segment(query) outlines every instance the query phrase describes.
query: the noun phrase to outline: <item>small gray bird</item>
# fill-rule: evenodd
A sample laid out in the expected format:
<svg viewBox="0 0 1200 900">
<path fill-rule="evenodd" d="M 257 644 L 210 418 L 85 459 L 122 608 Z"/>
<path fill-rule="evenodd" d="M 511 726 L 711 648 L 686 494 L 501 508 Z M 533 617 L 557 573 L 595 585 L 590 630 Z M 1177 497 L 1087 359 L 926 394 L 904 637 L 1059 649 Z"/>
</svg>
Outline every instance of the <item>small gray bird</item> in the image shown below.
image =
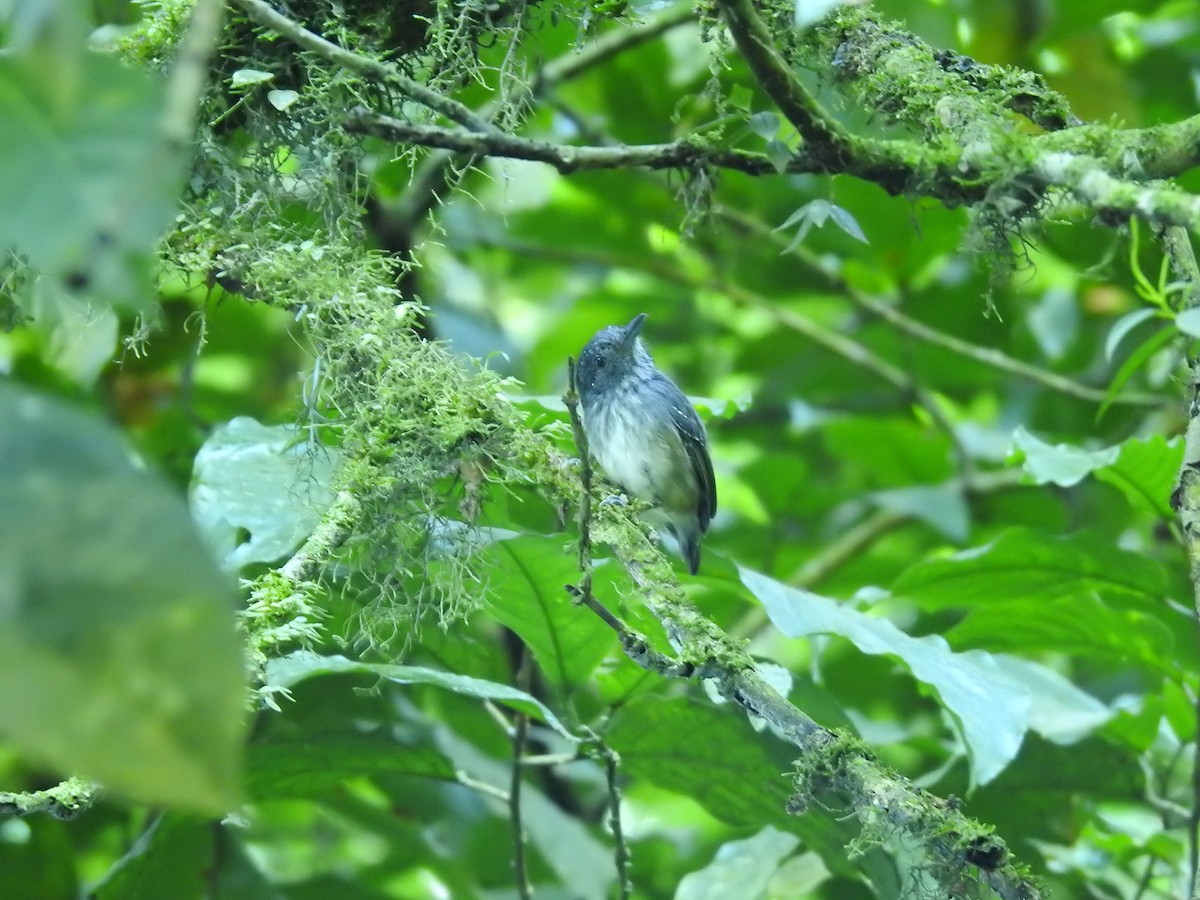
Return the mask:
<svg viewBox="0 0 1200 900">
<path fill-rule="evenodd" d="M 581 352 L 575 373 L 583 411 L 583 423 L 591 451 L 610 479 L 630 494 L 654 505 L 651 518 L 674 534 L 691 574 L 697 574 L 700 560 L 700 542 L 717 508 L 715 482 L 705 429 L 696 412 L 681 390 L 657 368 L 638 335 L 647 316 L 642 312 L 624 327 L 610 326 L 598 331 Z"/>
</svg>

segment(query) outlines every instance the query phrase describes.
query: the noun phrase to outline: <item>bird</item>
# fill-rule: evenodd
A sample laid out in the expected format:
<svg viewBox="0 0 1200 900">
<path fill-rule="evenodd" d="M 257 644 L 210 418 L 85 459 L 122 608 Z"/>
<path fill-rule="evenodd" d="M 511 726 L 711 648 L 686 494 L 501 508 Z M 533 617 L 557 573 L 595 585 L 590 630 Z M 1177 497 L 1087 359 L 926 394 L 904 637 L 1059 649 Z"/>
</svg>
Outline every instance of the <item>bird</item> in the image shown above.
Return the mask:
<svg viewBox="0 0 1200 900">
<path fill-rule="evenodd" d="M 630 495 L 652 504 L 648 519 L 674 536 L 691 575 L 699 573 L 701 541 L 717 508 L 716 486 L 705 428 L 692 404 L 676 384 L 656 367 L 639 334 L 648 316 L 642 312 L 624 326 L 608 326 L 598 331 L 581 351 L 576 368 L 576 384 L 582 409 L 582 422 L 590 451 L 610 480 Z"/>
</svg>

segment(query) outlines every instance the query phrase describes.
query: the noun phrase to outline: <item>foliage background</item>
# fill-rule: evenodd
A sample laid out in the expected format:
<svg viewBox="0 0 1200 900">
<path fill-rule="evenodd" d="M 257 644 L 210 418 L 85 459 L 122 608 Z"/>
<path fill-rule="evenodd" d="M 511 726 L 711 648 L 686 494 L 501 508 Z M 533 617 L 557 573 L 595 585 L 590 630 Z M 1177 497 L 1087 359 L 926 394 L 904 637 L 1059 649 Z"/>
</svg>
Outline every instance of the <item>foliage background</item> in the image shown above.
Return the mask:
<svg viewBox="0 0 1200 900">
<path fill-rule="evenodd" d="M 1176 897 L 1191 894 L 1196 861 L 1196 634 L 1192 584 L 1170 499 L 1183 453 L 1190 327 L 1153 231 L 1064 200 L 999 233 L 970 212 L 840 175 L 753 175 L 703 168 L 558 172 L 539 163 L 481 158 L 431 192 L 421 188 L 432 157 L 341 127 L 351 106 L 408 108 L 368 79 L 262 36 L 231 8 L 197 103 L 182 107 L 158 71 L 185 27 L 190 4 L 59 3 L 1 5 L 0 115 L 5 217 L 0 357 L 6 478 L 0 575 L 3 788 L 26 793 L 79 773 L 110 788 L 70 821 L 36 813 L 0 823 L 0 895 L 15 897 L 515 897 L 511 762 L 516 734 L 534 757 L 521 786 L 528 875 L 539 896 L 603 897 L 617 890 L 605 755 L 615 753 L 635 897 L 986 895 L 986 871 L 935 871 L 921 848 L 852 821 L 836 796 L 789 816 L 794 750 L 702 685 L 638 669 L 610 631 L 561 589 L 578 581 L 572 514 L 547 486 L 546 440 L 570 456 L 565 363 L 597 329 L 647 311 L 651 350 L 707 414 L 721 504 L 688 598 L 747 647 L 788 697 L 823 726 L 850 729 L 888 765 L 993 827 L 1054 897 Z M 367 55 L 386 51 L 404 71 L 523 134 L 559 143 L 658 143 L 696 134 L 769 156 L 796 143 L 738 58 L 667 4 L 423 4 L 428 32 L 400 8 L 293 3 L 297 20 Z M 1200 19 L 1192 3 L 894 3 L 873 4 L 934 47 L 1043 72 L 1080 118 L 1143 128 L 1196 114 Z M 670 651 L 626 570 L 597 546 L 596 596 Z M 892 137 L 902 130 L 840 95 L 830 70 L 814 65 L 803 77 L 854 131 Z M 279 569 L 348 485 L 356 506 L 334 549 Z M 559 80 L 534 81 L 599 42 L 666 18 L 680 23 Z M 196 112 L 195 158 L 154 140 L 163 108 Z M 247 718 L 236 636 L 225 624 L 236 601 L 248 645 L 254 708 Z M 82 35 L 101 22 L 93 43 L 116 43 L 122 62 L 83 48 Z M 193 514 L 217 553 L 201 544 L 181 511 L 190 487 Z M 958 353 L 911 322 L 971 345 Z M 447 341 L 453 357 L 406 336 Z"/>
</svg>

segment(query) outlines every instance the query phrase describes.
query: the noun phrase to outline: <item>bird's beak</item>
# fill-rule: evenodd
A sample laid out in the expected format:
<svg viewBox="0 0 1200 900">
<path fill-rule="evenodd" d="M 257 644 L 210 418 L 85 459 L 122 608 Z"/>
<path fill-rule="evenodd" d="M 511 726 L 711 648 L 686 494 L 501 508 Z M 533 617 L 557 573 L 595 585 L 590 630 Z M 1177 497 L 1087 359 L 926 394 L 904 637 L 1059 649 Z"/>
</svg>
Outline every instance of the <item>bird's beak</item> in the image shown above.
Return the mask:
<svg viewBox="0 0 1200 900">
<path fill-rule="evenodd" d="M 644 323 L 647 318 L 647 314 L 641 313 L 636 316 L 623 328 L 622 347 L 627 349 L 632 347 L 638 336 Z"/>
</svg>

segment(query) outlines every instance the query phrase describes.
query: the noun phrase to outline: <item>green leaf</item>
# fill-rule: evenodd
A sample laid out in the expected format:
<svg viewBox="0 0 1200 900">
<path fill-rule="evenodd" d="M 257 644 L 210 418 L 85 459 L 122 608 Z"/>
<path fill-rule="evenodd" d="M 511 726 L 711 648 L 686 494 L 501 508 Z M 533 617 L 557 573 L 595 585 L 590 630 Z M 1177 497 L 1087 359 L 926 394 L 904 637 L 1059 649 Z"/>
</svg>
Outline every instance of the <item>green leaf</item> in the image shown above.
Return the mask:
<svg viewBox="0 0 1200 900">
<path fill-rule="evenodd" d="M 293 551 L 315 527 L 331 498 L 329 485 L 335 462 L 332 449 L 298 444 L 299 429 L 291 425 L 265 426 L 248 417 L 238 417 L 215 429 L 196 455 L 190 501 L 195 519 L 227 571 L 234 571 L 251 562 L 271 562 Z"/>
<path fill-rule="evenodd" d="M 209 883 L 205 873 L 214 865 L 216 854 L 216 832 L 210 821 L 177 815 L 166 815 L 156 818 L 111 870 L 95 892 L 95 900 L 151 900 L 162 897 L 197 898 L 207 896 Z"/>
<path fill-rule="evenodd" d="M 274 73 L 247 68 L 234 71 L 230 79 L 230 84 L 232 88 L 237 89 L 255 85 L 271 81 L 274 77 Z"/>
<path fill-rule="evenodd" d="M 36 45 L 19 54 L 0 59 L 0 121 L 5 123 L 6 140 L 0 141 L 0 210 L 0 250 L 11 249 L 27 256 L 37 270 L 86 288 L 90 296 L 136 309 L 145 309 L 156 296 L 148 283 L 148 268 L 138 269 L 137 260 L 148 261 L 152 247 L 174 215 L 182 174 L 183 157 L 162 138 L 163 92 L 162 82 L 111 57 L 87 51 L 81 43 Z"/>
<path fill-rule="evenodd" d="M 42 765 L 87 777 L 140 802 L 220 813 L 236 804 L 245 694 L 240 644 L 234 629 L 232 585 L 217 571 L 175 491 L 138 465 L 109 426 L 63 404 L 0 383 L 0 455 L 6 474 L 0 481 L 0 531 L 6 535 L 0 559 L 0 682 L 22 687 L 0 693 L 0 729 L 20 752 Z"/>
<path fill-rule="evenodd" d="M 782 174 L 786 171 L 793 158 L 792 152 L 784 141 L 773 139 L 767 142 L 765 154 L 778 174 Z"/>
<path fill-rule="evenodd" d="M 1079 329 L 1079 309 L 1074 289 L 1055 287 L 1046 291 L 1039 302 L 1031 308 L 1028 317 L 1028 325 L 1042 352 L 1051 360 L 1059 360 L 1075 340 Z"/>
<path fill-rule="evenodd" d="M 1126 336 L 1140 324 L 1157 316 L 1159 311 L 1149 308 L 1140 308 L 1122 316 L 1114 323 L 1105 340 L 1104 352 L 1106 361 L 1111 361 Z"/>
<path fill-rule="evenodd" d="M 369 675 L 402 684 L 424 684 L 439 687 L 465 696 L 493 700 L 538 717 L 561 735 L 571 740 L 576 740 L 549 708 L 527 693 L 507 685 L 480 679 L 422 667 L 370 663 L 354 661 L 341 656 L 323 656 L 307 651 L 298 651 L 287 656 L 269 660 L 266 671 L 266 680 L 269 685 L 287 689 L 309 678 L 335 674 L 358 674 Z"/>
<path fill-rule="evenodd" d="M 1130 378 L 1158 351 L 1171 342 L 1176 336 L 1178 332 L 1169 327 L 1163 327 L 1140 344 L 1130 355 L 1118 370 L 1111 383 L 1096 416 L 1097 420 L 1101 418 Z"/>
<path fill-rule="evenodd" d="M 1022 453 L 1025 471 L 1031 475 L 1037 484 L 1052 483 L 1065 488 L 1077 484 L 1095 469 L 1113 464 L 1118 459 L 1119 450 L 1116 446 L 1094 451 L 1088 451 L 1076 446 L 1061 444 L 1051 446 L 1028 432 L 1023 426 L 1018 426 L 1013 435 L 1014 448 Z"/>
<path fill-rule="evenodd" d="M 337 732 L 322 734 L 307 734 L 301 737 L 251 744 L 248 750 L 246 784 L 251 796 L 262 801 L 294 797 L 319 798 L 348 779 L 388 773 L 449 780 L 454 780 L 454 768 L 438 750 L 424 742 L 407 743 L 392 734 Z"/>
<path fill-rule="evenodd" d="M 615 876 L 610 850 L 601 843 L 579 817 L 566 812 L 553 802 L 527 779 L 521 794 L 523 816 L 522 823 L 532 844 L 566 888 L 565 895 L 590 900 L 603 900 L 608 894 L 608 888 Z M 479 748 L 442 724 L 434 727 L 434 739 L 437 746 L 452 762 L 456 769 L 469 773 L 471 777 L 504 791 L 508 790 L 511 778 L 511 760 L 498 761 L 483 753 Z M 493 798 L 485 800 L 492 811 L 508 820 L 508 806 Z"/>
<path fill-rule="evenodd" d="M 596 615 L 574 602 L 564 589 L 565 584 L 578 582 L 579 573 L 575 557 L 566 550 L 563 537 L 524 536 L 495 544 L 487 553 L 498 563 L 492 567 L 486 604 L 489 612 L 495 619 L 516 632 L 532 651 L 540 669 L 555 684 L 572 687 L 586 682 L 601 660 L 618 646 L 615 635 Z"/>
<path fill-rule="evenodd" d="M 276 89 L 268 92 L 267 96 L 270 103 L 274 108 L 280 111 L 285 111 L 299 99 L 299 94 L 297 91 L 288 89 Z"/>
<path fill-rule="evenodd" d="M 81 386 L 91 388 L 100 373 L 113 359 L 118 337 L 118 316 L 105 304 L 94 304 L 89 298 L 67 289 L 61 282 L 45 277 L 37 277 L 26 295 L 16 294 L 13 299 L 25 318 L 24 325 L 42 337 L 41 356 L 45 364 Z"/>
<path fill-rule="evenodd" d="M 770 111 L 761 111 L 749 116 L 748 123 L 751 130 L 765 141 L 775 138 L 780 126 L 780 118 L 777 113 Z"/>
<path fill-rule="evenodd" d="M 1200 309 L 1194 308 L 1190 308 L 1182 311 L 1177 314 L 1174 321 L 1177 328 L 1185 334 L 1191 337 L 1200 337 Z"/>
<path fill-rule="evenodd" d="M 959 725 L 969 756 L 973 784 L 985 784 L 995 778 L 1016 756 L 1027 729 L 1048 730 L 1057 739 L 1075 739 L 1085 722 L 1094 729 L 1110 716 L 1106 707 L 1042 666 L 977 651 L 954 654 L 941 636 L 913 638 L 885 619 L 874 617 L 826 598 L 787 586 L 752 570 L 740 568 L 742 581 L 763 604 L 773 623 L 789 638 L 831 633 L 847 638 L 863 653 L 896 657 L 917 679 L 933 688 Z"/>
<path fill-rule="evenodd" d="M 768 826 L 750 838 L 726 842 L 718 850 L 715 859 L 702 869 L 688 874 L 682 879 L 675 893 L 675 900 L 758 900 L 763 897 L 771 879 L 783 861 L 794 852 L 800 842 L 795 836 Z"/>
<path fill-rule="evenodd" d="M 1158 673 L 1176 673 L 1179 667 L 1175 654 L 1175 641 L 1169 628 L 1160 620 L 1140 610 L 1115 608 L 1092 593 L 1080 592 L 1056 599 L 1016 597 L 1006 600 L 975 605 L 964 620 L 947 632 L 946 637 L 955 648 L 973 648 L 1020 653 L 1043 652 L 1067 654 L 1083 659 L 1108 659 L 1134 664 Z"/>
<path fill-rule="evenodd" d="M 208 820 L 168 813 L 154 819 L 120 860 L 112 867 L 94 893 L 89 893 L 89 900 L 158 900 L 168 897 L 178 900 L 285 900 L 285 895 L 256 868 L 235 833 Z"/>
<path fill-rule="evenodd" d="M 791 789 L 788 779 L 778 776 L 778 761 L 768 755 L 761 740 L 753 739 L 749 724 L 733 710 L 684 698 L 656 699 L 652 702 L 636 702 L 617 710 L 604 737 L 609 746 L 620 754 L 623 772 L 693 798 L 720 820 L 736 825 L 760 825 L 766 821 L 785 821 L 784 809 Z"/>
<path fill-rule="evenodd" d="M 832 220 L 842 231 L 863 243 L 869 243 L 868 239 L 854 216 L 847 210 L 835 204 L 830 204 L 829 213 Z"/>
<path fill-rule="evenodd" d="M 1118 488 L 1134 508 L 1142 508 L 1169 519 L 1174 515 L 1169 500 L 1175 486 L 1183 457 L 1184 443 L 1179 438 L 1168 441 L 1159 433 L 1144 439 L 1132 438 L 1120 444 L 1120 452 L 1114 464 L 1096 470 L 1095 477 Z"/>
<path fill-rule="evenodd" d="M 1107 541 L 1081 534 L 1062 538 L 1027 529 L 1016 528 L 1007 530 L 989 544 L 946 556 L 937 556 L 908 568 L 892 585 L 893 593 L 914 600 L 925 608 L 970 607 L 1022 599 L 1026 601 L 1052 603 L 1059 600 L 1097 592 L 1103 597 L 1126 597 L 1157 609 L 1166 590 L 1166 577 L 1160 562 L 1119 548 Z"/>
<path fill-rule="evenodd" d="M 1182 460 L 1183 446 L 1179 440 L 1169 442 L 1161 435 L 1154 435 L 1146 439 L 1132 438 L 1118 445 L 1091 451 L 1067 444 L 1048 445 L 1019 426 L 1013 434 L 1014 449 L 1023 457 L 1024 468 L 1038 484 L 1052 483 L 1065 488 L 1077 484 L 1089 474 L 1118 488 L 1135 508 L 1139 508 L 1165 516 L 1171 516 L 1170 498 Z"/>
</svg>

